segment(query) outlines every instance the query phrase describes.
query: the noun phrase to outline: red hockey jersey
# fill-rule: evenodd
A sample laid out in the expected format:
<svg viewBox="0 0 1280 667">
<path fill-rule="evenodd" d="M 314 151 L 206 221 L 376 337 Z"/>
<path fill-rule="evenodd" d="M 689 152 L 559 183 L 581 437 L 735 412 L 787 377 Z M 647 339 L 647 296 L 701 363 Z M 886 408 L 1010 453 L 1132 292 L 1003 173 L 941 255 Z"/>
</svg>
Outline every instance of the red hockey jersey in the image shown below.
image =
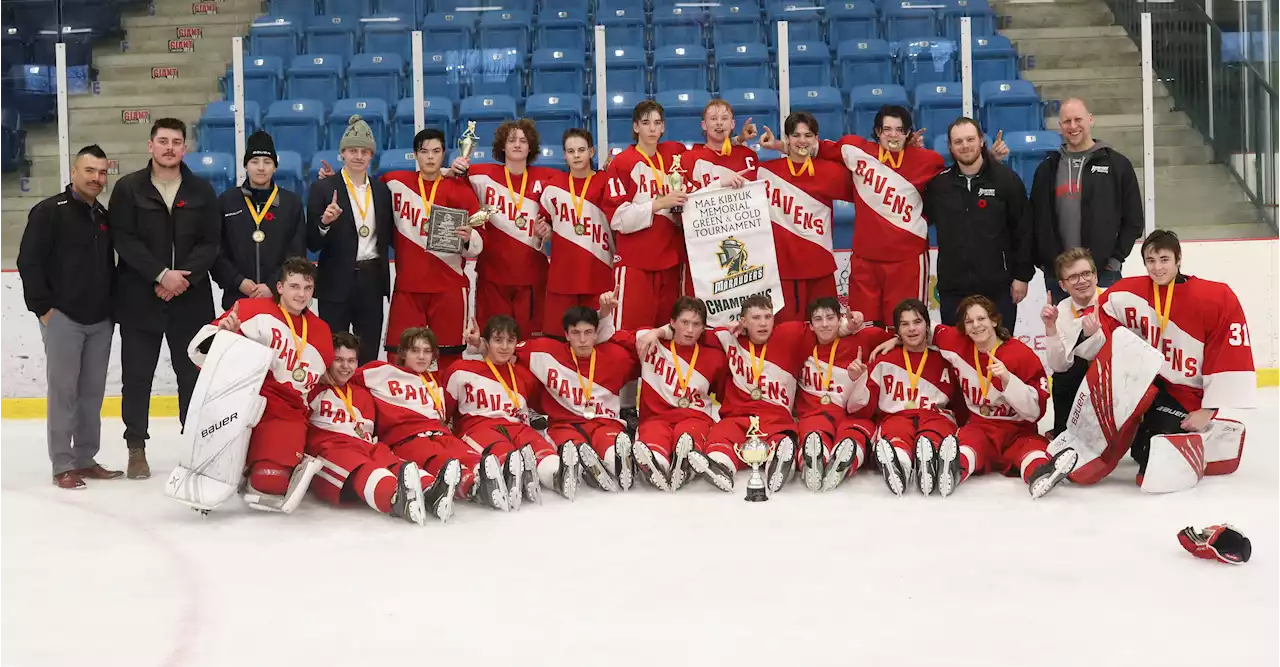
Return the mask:
<svg viewBox="0 0 1280 667">
<path fill-rule="evenodd" d="M 692 346 L 681 346 L 667 341 L 654 347 L 640 362 L 640 374 L 643 385 L 639 391 L 638 404 L 640 419 L 659 419 L 673 424 L 686 419 L 702 416 L 717 418 L 719 411 L 711 396 L 723 396 L 727 370 L 727 358 L 717 343 L 712 345 L 698 343 Z M 636 355 L 636 338 L 644 335 L 650 329 L 641 329 L 634 332 L 618 330 L 609 340 L 626 348 Z M 687 407 L 680 407 L 682 398 L 687 402 Z"/>
<path fill-rule="evenodd" d="M 836 270 L 833 252 L 832 229 L 834 200 L 853 200 L 851 175 L 841 162 L 818 159 L 809 161 L 813 169 L 812 176 L 804 165 L 796 165 L 787 158 L 767 161 L 759 167 L 758 178 L 766 184 L 780 277 L 785 280 L 810 279 L 834 274 Z M 792 168 L 798 169 L 793 176 Z"/>
<path fill-rule="evenodd" d="M 272 297 L 240 299 L 233 307 L 241 323 L 239 334 L 269 348 L 276 352 L 261 389 L 261 395 L 267 399 L 266 414 L 285 417 L 297 417 L 306 411 L 308 394 L 324 374 L 333 358 L 332 337 L 328 325 L 308 309 L 300 316 L 290 316 L 296 339 L 285 319 L 286 313 Z M 192 340 L 201 340 L 213 336 L 218 330 L 217 325 L 232 311 L 227 311 L 197 333 Z M 193 348 L 192 360 L 198 366 L 203 363 L 205 355 Z M 300 367 L 305 373 L 300 380 L 294 378 L 294 372 Z"/>
<path fill-rule="evenodd" d="M 585 179 L 572 178 L 568 173 L 557 172 L 546 184 L 541 197 L 541 204 L 551 217 L 553 236 L 551 240 L 551 258 L 546 290 L 558 294 L 599 294 L 614 288 L 613 261 L 615 250 L 612 231 L 601 206 L 607 187 L 607 174 L 596 173 Z"/>
<path fill-rule="evenodd" d="M 970 419 L 988 420 L 1007 423 L 1028 422 L 1034 425 L 1043 417 L 1048 396 L 1048 382 L 1044 366 L 1039 356 L 1026 345 L 1016 338 L 1005 341 L 995 350 L 995 355 L 1010 371 L 1010 381 L 1006 383 L 988 372 L 989 355 L 977 352 L 972 340 L 957 328 L 939 324 L 934 331 L 933 344 L 951 365 L 958 380 Z M 979 367 L 983 378 L 990 377 L 986 398 L 982 398 L 982 382 L 979 378 Z M 982 414 L 984 407 L 988 414 Z"/>
<path fill-rule="evenodd" d="M 1100 299 L 1104 328 L 1108 336 L 1118 327 L 1128 328 L 1158 349 L 1166 358 L 1159 375 L 1171 395 L 1188 411 L 1204 408 L 1253 408 L 1256 402 L 1256 379 L 1249 331 L 1243 310 L 1235 293 L 1225 284 L 1189 276 L 1179 276 L 1170 297 L 1174 303 L 1167 302 L 1168 287 L 1160 289 L 1161 305 L 1167 308 L 1167 323 L 1161 333 L 1159 312 L 1155 305 L 1156 286 L 1148 276 L 1123 278 L 1105 292 Z"/>
<path fill-rule="evenodd" d="M 395 171 L 383 175 L 381 180 L 387 185 L 391 193 L 396 232 L 394 239 L 396 262 L 395 290 L 408 292 L 429 293 L 469 288 L 469 280 L 464 273 L 465 259 L 477 257 L 483 248 L 483 232 L 473 229 L 468 248 L 461 254 L 438 253 L 427 250 L 427 223 L 431 204 L 465 210 L 470 214 L 478 211 L 479 207 L 474 191 L 465 179 L 447 178 L 423 182 L 419 189 L 419 173 L 412 171 Z"/>
<path fill-rule="evenodd" d="M 521 365 L 511 363 L 491 368 L 485 360 L 464 359 L 454 362 L 448 369 L 444 378 L 446 392 L 455 406 L 458 415 L 457 432 L 464 434 L 480 425 L 493 421 L 515 423 L 526 423 L 524 414 L 529 408 L 540 409 L 543 402 L 541 385 L 528 369 Z"/>
<path fill-rule="evenodd" d="M 874 326 L 865 326 L 856 333 L 823 345 L 815 344 L 805 360 L 800 374 L 796 416 L 802 418 L 824 412 L 839 416 L 851 411 L 848 404 L 855 385 L 849 374 L 848 365 L 858 358 L 865 363 L 870 351 L 893 336 L 885 330 Z M 824 395 L 829 397 L 830 403 L 821 403 Z M 834 352 L 834 363 L 830 363 Z"/>
<path fill-rule="evenodd" d="M 850 411 L 866 417 L 880 416 L 913 410 L 936 411 L 952 416 L 949 407 L 954 390 L 953 369 L 937 348 L 929 348 L 923 353 L 906 352 L 905 348 L 899 348 L 877 357 L 857 384 L 849 406 Z M 912 375 L 918 372 L 914 387 L 912 387 Z"/>
<path fill-rule="evenodd" d="M 728 372 L 724 393 L 721 397 L 721 415 L 731 417 L 757 415 L 768 421 L 791 420 L 796 401 L 797 380 L 808 356 L 816 342 L 816 337 L 806 322 L 777 323 L 767 344 L 755 347 L 754 362 L 749 339 L 744 333 L 733 337 L 726 328 L 710 329 L 704 337 L 716 341 L 726 353 Z M 752 389 L 761 389 L 761 399 L 752 399 Z M 757 382 L 755 369 L 760 371 Z"/>
<path fill-rule="evenodd" d="M 497 210 L 488 220 L 485 241 L 488 251 L 479 256 L 476 268 L 478 275 L 489 282 L 506 285 L 535 285 L 541 283 L 546 273 L 548 261 L 543 248 L 543 241 L 534 234 L 534 222 L 540 217 L 551 219 L 542 208 L 541 197 L 547 185 L 558 172 L 551 168 L 529 166 L 524 174 L 512 174 L 509 189 L 506 166 L 498 164 L 477 164 L 470 167 L 468 177 L 480 204 L 496 206 Z M 523 230 L 515 224 L 521 212 L 526 217 Z"/>
<path fill-rule="evenodd" d="M 374 397 L 367 389 L 348 382 L 345 387 L 336 388 L 327 384 L 318 384 L 310 391 L 306 452 L 313 455 L 331 445 L 341 445 L 344 441 L 357 440 L 367 444 L 375 441 L 377 410 Z"/>
<path fill-rule="evenodd" d="M 759 161 L 756 151 L 746 146 L 733 146 L 729 155 L 723 155 L 719 148 L 713 149 L 704 144 L 700 144 L 686 151 L 682 158 L 682 166 L 686 171 L 686 181 L 691 191 L 716 187 L 720 187 L 719 180 L 731 178 L 735 173 L 743 171 L 742 177 L 749 181 L 756 180 Z"/>
<path fill-rule="evenodd" d="M 620 393 L 623 386 L 637 378 L 638 370 L 634 355 L 618 344 L 606 342 L 595 346 L 595 376 L 591 378 L 591 356 L 576 358 L 569 344 L 549 338 L 535 338 L 520 342 L 517 348 L 517 356 L 543 386 L 545 396 L 542 406 L 551 423 L 576 423 L 588 420 L 585 411 L 589 405 L 594 407 L 595 418 L 611 419 L 622 423 Z"/>
<path fill-rule="evenodd" d="M 362 387 L 371 393 L 377 406 L 376 432 L 381 441 L 389 445 L 396 445 L 422 432 L 449 432 L 448 421 L 453 408 L 451 399 L 432 371 L 421 375 L 383 361 L 373 361 L 357 370 L 351 381 L 354 385 Z"/>
<path fill-rule="evenodd" d="M 851 135 L 843 138 L 838 142 L 823 141 L 819 153 L 820 158 L 841 161 L 852 174 L 856 222 L 853 241 L 853 252 L 861 258 L 883 261 L 895 261 L 912 259 L 927 251 L 927 222 L 923 214 L 923 192 L 928 183 L 944 168 L 944 159 L 936 151 L 909 146 L 888 160 L 902 159 L 898 168 L 879 162 L 879 143 Z"/>
<path fill-rule="evenodd" d="M 650 203 L 666 191 L 665 178 L 675 156 L 684 154 L 684 145 L 674 142 L 663 142 L 658 145 L 658 155 L 645 157 L 634 144 L 610 161 L 607 173 L 607 191 L 602 207 L 615 234 L 617 249 L 615 265 L 656 271 L 686 263 L 684 241 L 678 215 L 667 209 L 654 213 Z"/>
</svg>

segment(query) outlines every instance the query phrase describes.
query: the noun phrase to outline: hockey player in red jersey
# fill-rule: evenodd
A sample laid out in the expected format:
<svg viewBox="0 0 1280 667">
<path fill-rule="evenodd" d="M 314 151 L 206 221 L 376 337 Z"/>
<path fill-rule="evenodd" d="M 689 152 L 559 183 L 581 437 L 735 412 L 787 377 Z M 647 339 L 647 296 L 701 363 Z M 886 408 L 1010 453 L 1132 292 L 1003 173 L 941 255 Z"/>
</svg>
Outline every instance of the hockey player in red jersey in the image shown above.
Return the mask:
<svg viewBox="0 0 1280 667">
<path fill-rule="evenodd" d="M 714 99 L 707 103 L 703 111 L 701 125 L 707 141 L 686 151 L 682 166 L 686 170 L 686 179 L 690 190 L 720 187 L 741 187 L 745 182 L 756 179 L 759 160 L 755 151 L 744 143 L 755 136 L 756 129 L 752 119 L 748 118 L 740 135 L 732 136 L 736 123 L 732 106 L 724 100 Z"/>
<path fill-rule="evenodd" d="M 817 298 L 807 307 L 807 318 L 816 340 L 811 352 L 805 359 L 799 376 L 795 411 L 802 440 L 800 458 L 802 474 L 806 487 L 812 491 L 833 489 L 859 469 L 865 460 L 868 443 L 876 430 L 869 415 L 853 415 L 850 402 L 856 380 L 850 369 L 864 366 L 871 350 L 892 336 L 884 329 L 865 325 L 844 339 L 839 336 L 842 311 L 839 301 L 833 296 Z"/>
<path fill-rule="evenodd" d="M 541 195 L 541 203 L 552 221 L 539 229 L 551 242 L 551 256 L 542 330 L 545 335 L 564 337 L 561 317 L 568 308 L 581 305 L 594 310 L 599 309 L 598 296 L 613 289 L 613 262 L 615 251 L 613 234 L 606 216 L 600 207 L 605 195 L 607 177 L 592 168 L 595 151 L 592 135 L 587 130 L 575 128 L 566 131 L 563 140 L 563 148 L 569 174 L 557 173 L 547 184 Z"/>
<path fill-rule="evenodd" d="M 251 434 L 246 459 L 248 482 L 246 500 L 254 505 L 263 496 L 283 497 L 306 491 L 305 484 L 315 469 L 309 456 L 304 458 L 307 430 L 307 397 L 332 360 L 331 334 L 328 325 L 308 309 L 315 287 L 316 267 L 304 258 L 294 257 L 284 262 L 277 288 L 278 299 L 266 298 L 242 299 L 194 337 L 189 350 L 196 366 L 202 365 L 214 334 L 220 329 L 240 334 L 277 352 L 260 391 L 266 402 L 263 414 Z"/>
<path fill-rule="evenodd" d="M 306 452 L 322 463 L 311 489 L 325 502 L 338 505 L 347 497 L 361 498 L 374 510 L 423 525 L 428 512 L 445 522 L 452 515 L 454 492 L 460 478 L 460 467 L 458 461 L 449 461 L 437 477 L 419 469 L 416 464 L 396 456 L 385 444 L 375 441 L 375 421 L 377 410 L 373 396 L 365 389 L 349 382 L 358 368 L 358 339 L 347 331 L 332 335 L 334 356 L 322 383 L 315 385 L 310 392 Z"/>
<path fill-rule="evenodd" d="M 898 496 L 902 496 L 914 476 L 923 495 L 931 495 L 935 484 L 934 455 L 946 437 L 955 435 L 957 428 L 954 415 L 949 408 L 955 389 L 952 367 L 935 348 L 929 347 L 930 317 L 927 306 L 919 300 L 907 299 L 895 308 L 894 319 L 900 350 L 894 350 L 876 357 L 864 368 L 850 368 L 850 374 L 858 376 L 849 407 L 863 413 L 874 412 L 879 424 L 873 452 L 889 489 Z M 916 459 L 924 463 L 916 471 Z"/>
<path fill-rule="evenodd" d="M 456 158 L 452 166 L 455 173 L 466 173 L 481 205 L 497 207 L 489 219 L 484 240 L 488 250 L 477 259 L 476 316 L 480 322 L 498 314 L 510 315 L 520 324 L 522 331 L 538 332 L 542 326 L 548 262 L 544 249 L 544 240 L 535 233 L 539 220 L 545 221 L 548 217 L 542 207 L 541 198 L 547 184 L 557 177 L 558 172 L 550 168 L 531 166 L 539 153 L 539 136 L 532 120 L 522 119 L 502 123 L 495 132 L 491 156 L 499 163 L 471 165 L 465 155 Z"/>
<path fill-rule="evenodd" d="M 639 425 L 631 453 L 640 476 L 659 489 L 676 491 L 693 476 L 688 457 L 694 449 L 706 455 L 705 442 L 718 414 L 718 409 L 712 396 L 723 396 L 728 360 L 718 345 L 707 345 L 702 342 L 707 314 L 705 303 L 701 299 L 685 296 L 678 299 L 672 309 L 670 327 L 673 338 L 665 345 L 654 345 L 639 359 L 642 387 L 639 393 Z M 638 337 L 645 336 L 648 328 L 634 332 L 616 331 L 609 340 L 635 351 Z"/>
<path fill-rule="evenodd" d="M 821 297 L 835 297 L 837 293 L 832 236 L 833 201 L 853 199 L 852 188 L 848 171 L 841 162 L 813 158 L 818 152 L 818 120 L 808 112 L 794 112 L 784 121 L 786 156 L 760 165 L 758 179 L 766 183 L 779 272 L 786 304 L 774 317 L 778 322 L 802 321 L 806 306 Z"/>
<path fill-rule="evenodd" d="M 645 99 L 633 109 L 633 137 L 635 144 L 612 159 L 607 170 L 607 190 L 602 207 L 614 232 L 617 249 L 614 270 L 619 302 L 613 318 L 614 326 L 620 330 L 663 325 L 674 302 L 683 294 L 687 260 L 678 210 L 688 201 L 682 181 L 673 189 L 667 181 L 674 159 L 684 154 L 684 145 L 674 142 L 660 142 L 665 129 L 665 113 L 661 104 Z"/>
<path fill-rule="evenodd" d="M 385 174 L 381 179 L 390 189 L 396 230 L 394 245 L 396 260 L 395 284 L 389 311 L 386 338 L 388 361 L 396 363 L 394 352 L 404 329 L 429 325 L 442 347 L 437 361 L 438 371 L 442 373 L 464 350 L 463 335 L 468 319 L 469 280 L 464 271 L 466 259 L 477 257 L 483 248 L 483 234 L 475 229 L 460 228 L 457 233 L 464 243 L 461 255 L 428 250 L 428 222 L 432 206 L 460 209 L 471 215 L 479 211 L 478 200 L 468 181 L 460 178 L 445 178 L 441 172 L 446 159 L 445 136 L 439 129 L 424 129 L 414 137 L 414 150 L 418 168 L 416 172 L 396 171 Z"/>
</svg>

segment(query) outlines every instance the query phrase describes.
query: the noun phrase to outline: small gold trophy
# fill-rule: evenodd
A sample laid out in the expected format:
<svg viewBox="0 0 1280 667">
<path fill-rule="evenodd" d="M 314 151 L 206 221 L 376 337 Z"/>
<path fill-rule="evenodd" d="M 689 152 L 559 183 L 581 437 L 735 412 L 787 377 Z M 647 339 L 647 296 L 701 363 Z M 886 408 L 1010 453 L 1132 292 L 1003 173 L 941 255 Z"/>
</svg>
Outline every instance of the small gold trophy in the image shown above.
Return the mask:
<svg viewBox="0 0 1280 667">
<path fill-rule="evenodd" d="M 745 443 L 733 445 L 736 455 L 751 468 L 751 473 L 747 484 L 745 500 L 749 502 L 760 502 L 768 500 L 767 489 L 759 468 L 771 461 L 775 453 L 775 448 L 764 439 L 769 435 L 761 431 L 758 416 L 752 415 L 750 419 L 750 426 L 746 433 Z"/>
<path fill-rule="evenodd" d="M 475 147 L 478 142 L 478 137 L 476 133 L 476 121 L 468 121 L 466 129 L 459 139 L 460 157 L 470 160 Z"/>
<path fill-rule="evenodd" d="M 668 190 L 672 192 L 685 192 L 686 188 L 684 175 L 686 171 L 682 168 L 680 155 L 675 155 L 672 159 L 672 163 L 665 178 Z"/>
<path fill-rule="evenodd" d="M 490 216 L 497 212 L 497 208 L 492 205 L 484 205 L 475 213 L 469 216 L 466 223 L 466 227 L 476 228 L 484 226 L 487 222 Z"/>
</svg>

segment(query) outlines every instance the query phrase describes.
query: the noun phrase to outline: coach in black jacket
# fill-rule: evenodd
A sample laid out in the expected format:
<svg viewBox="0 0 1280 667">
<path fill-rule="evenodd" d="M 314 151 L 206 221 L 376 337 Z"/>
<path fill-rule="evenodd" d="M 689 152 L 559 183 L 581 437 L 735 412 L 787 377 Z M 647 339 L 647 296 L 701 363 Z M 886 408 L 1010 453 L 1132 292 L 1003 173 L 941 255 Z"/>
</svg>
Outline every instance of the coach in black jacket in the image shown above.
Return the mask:
<svg viewBox="0 0 1280 667">
<path fill-rule="evenodd" d="M 389 250 L 394 232 L 390 191 L 385 184 L 371 177 L 368 170 L 375 151 L 375 142 L 368 124 L 353 115 L 340 143 L 340 154 L 345 164 L 336 174 L 312 184 L 308 194 L 307 247 L 319 253 L 316 297 L 319 303 L 318 314 L 334 332 L 353 330 L 360 339 L 359 362 L 363 364 L 378 359 L 381 345 L 385 298 L 390 294 Z"/>
<path fill-rule="evenodd" d="M 1002 325 L 1012 333 L 1015 327 L 1017 304 L 1026 296 L 1029 282 L 1034 275 L 1031 247 L 1031 226 L 1025 188 L 1016 173 L 988 155 L 980 126 L 971 118 L 959 118 L 948 128 L 951 152 L 955 164 L 945 169 L 929 183 L 924 195 L 924 212 L 927 219 L 937 230 L 937 283 L 942 323 L 960 326 L 956 309 L 965 296 L 982 295 L 992 300 L 1001 314 Z"/>
<path fill-rule="evenodd" d="M 116 310 L 121 335 L 122 409 L 126 442 L 130 449 L 129 475 L 136 478 L 149 476 L 143 449 L 149 436 L 150 395 L 162 339 L 166 339 L 178 385 L 180 418 L 184 421 L 198 371 L 187 355 L 187 345 L 201 327 L 215 318 L 209 271 L 218 254 L 221 214 L 215 192 L 209 182 L 195 175 L 181 160 L 185 152 L 186 127 L 179 119 L 166 118 L 155 121 L 148 146 L 152 157 L 146 168 L 119 178 L 111 196 L 109 210 L 114 243 L 118 256 L 119 291 Z"/>
</svg>

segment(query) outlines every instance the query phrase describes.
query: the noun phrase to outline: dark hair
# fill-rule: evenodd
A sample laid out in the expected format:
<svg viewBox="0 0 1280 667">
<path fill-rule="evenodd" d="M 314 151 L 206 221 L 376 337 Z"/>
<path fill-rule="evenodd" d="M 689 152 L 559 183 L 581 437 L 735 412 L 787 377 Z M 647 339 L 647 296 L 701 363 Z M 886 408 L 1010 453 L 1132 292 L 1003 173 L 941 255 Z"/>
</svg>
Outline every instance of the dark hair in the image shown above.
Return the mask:
<svg viewBox="0 0 1280 667">
<path fill-rule="evenodd" d="M 818 121 L 814 115 L 808 112 L 802 111 L 797 111 L 788 115 L 784 122 L 784 134 L 789 135 L 795 132 L 799 124 L 805 124 L 814 135 L 818 135 L 819 131 Z"/>
<path fill-rule="evenodd" d="M 753 308 L 766 310 L 773 313 L 773 305 L 770 297 L 764 294 L 755 294 L 746 298 L 741 305 L 739 316 L 741 318 L 745 316 L 749 310 Z"/>
<path fill-rule="evenodd" d="M 586 323 L 598 328 L 599 324 L 599 316 L 598 312 L 585 306 L 577 305 L 569 308 L 565 311 L 562 317 L 562 324 L 563 328 L 566 332 L 572 326 L 582 323 Z"/>
<path fill-rule="evenodd" d="M 570 128 L 563 133 L 562 140 L 562 147 L 571 138 L 575 137 L 584 139 L 587 142 L 588 146 L 594 148 L 595 144 L 591 132 L 583 128 Z"/>
<path fill-rule="evenodd" d="M 976 305 L 983 308 L 995 327 L 998 338 L 1003 341 L 1011 339 L 1011 334 L 1002 324 L 1002 318 L 994 303 L 987 296 L 977 295 L 971 295 L 963 299 L 957 308 L 957 323 L 962 327 L 964 326 L 966 313 L 972 307 Z"/>
<path fill-rule="evenodd" d="M 493 159 L 500 163 L 505 162 L 505 145 L 512 131 L 518 129 L 522 131 L 529 144 L 529 154 L 526 163 L 533 164 L 540 152 L 540 145 L 539 136 L 534 121 L 527 118 L 523 118 L 516 120 L 504 121 L 495 132 L 492 150 Z"/>
<path fill-rule="evenodd" d="M 1168 230 L 1157 229 L 1147 236 L 1142 245 L 1141 250 L 1141 254 L 1145 260 L 1146 253 L 1150 250 L 1156 251 L 1163 250 L 1168 250 L 1173 253 L 1176 261 L 1180 262 L 1182 258 L 1181 247 L 1179 237 L 1175 232 Z"/>
<path fill-rule="evenodd" d="M 87 155 L 99 159 L 107 159 L 107 156 L 98 144 L 91 144 L 80 149 L 76 156 L 77 159 Z"/>
<path fill-rule="evenodd" d="M 359 351 L 360 341 L 357 335 L 344 331 L 340 331 L 332 335 L 332 346 L 335 352 L 341 348 Z"/>
<path fill-rule="evenodd" d="M 980 153 L 984 161 L 992 160 L 985 139 L 981 125 L 974 119 L 962 116 L 951 122 L 947 129 L 947 136 L 948 152 L 954 160 L 954 152 L 950 149 L 950 145 L 952 138 L 952 131 L 958 127 L 966 125 L 972 126 L 976 131 L 981 143 Z"/>
<path fill-rule="evenodd" d="M 808 304 L 806 314 L 806 319 L 811 320 L 817 311 L 822 310 L 830 310 L 839 317 L 842 311 L 840 302 L 836 297 L 817 297 Z"/>
<path fill-rule="evenodd" d="M 187 138 L 187 131 L 186 124 L 181 120 L 174 118 L 160 118 L 153 123 L 150 134 L 150 138 L 154 139 L 158 131 L 162 129 L 173 130 L 180 132 L 184 140 Z"/>
<path fill-rule="evenodd" d="M 400 337 L 397 353 L 402 357 L 419 341 L 425 341 L 429 346 L 434 357 L 439 357 L 439 349 L 436 337 L 432 330 L 428 327 L 411 327 L 404 330 Z"/>
<path fill-rule="evenodd" d="M 281 267 L 280 282 L 284 282 L 289 275 L 298 275 L 314 282 L 317 277 L 317 268 L 312 262 L 303 257 L 296 256 L 287 258 L 283 263 Z"/>
<path fill-rule="evenodd" d="M 701 299 L 689 296 L 681 296 L 673 305 L 671 313 L 671 320 L 676 320 L 683 312 L 692 312 L 698 315 L 705 327 L 708 316 L 705 302 Z"/>
<path fill-rule="evenodd" d="M 1079 261 L 1084 260 L 1088 261 L 1091 270 L 1096 272 L 1097 268 L 1091 252 L 1087 248 L 1079 247 L 1066 250 L 1057 256 L 1054 263 L 1056 277 L 1060 280 L 1065 280 L 1063 273 L 1067 267 Z"/>
<path fill-rule="evenodd" d="M 923 320 L 926 326 L 929 327 L 931 320 L 928 308 L 921 300 L 913 298 L 908 298 L 899 303 L 894 309 L 893 314 L 893 325 L 900 328 L 902 316 L 907 313 L 913 312 L 919 315 Z"/>
<path fill-rule="evenodd" d="M 444 133 L 440 130 L 436 128 L 426 128 L 416 134 L 413 140 L 413 148 L 415 152 L 421 150 L 426 141 L 433 140 L 438 140 L 447 153 L 448 148 Z"/>
<path fill-rule="evenodd" d="M 646 99 L 638 103 L 633 109 L 632 120 L 633 125 L 639 123 L 642 118 L 651 112 L 656 111 L 661 119 L 665 122 L 665 110 L 663 106 L 654 100 Z M 638 140 L 638 133 L 632 128 L 632 137 L 633 141 Z"/>
<path fill-rule="evenodd" d="M 903 131 L 909 133 L 914 129 L 910 111 L 904 107 L 897 105 L 884 105 L 877 113 L 874 119 L 873 131 L 873 135 L 878 139 L 883 124 L 883 120 L 888 117 L 898 118 L 903 124 Z"/>
<path fill-rule="evenodd" d="M 519 340 L 521 336 L 520 327 L 514 318 L 510 316 L 501 314 L 492 316 L 486 321 L 481 334 L 483 339 L 490 342 L 497 334 L 504 333 L 508 334 Z"/>
</svg>

